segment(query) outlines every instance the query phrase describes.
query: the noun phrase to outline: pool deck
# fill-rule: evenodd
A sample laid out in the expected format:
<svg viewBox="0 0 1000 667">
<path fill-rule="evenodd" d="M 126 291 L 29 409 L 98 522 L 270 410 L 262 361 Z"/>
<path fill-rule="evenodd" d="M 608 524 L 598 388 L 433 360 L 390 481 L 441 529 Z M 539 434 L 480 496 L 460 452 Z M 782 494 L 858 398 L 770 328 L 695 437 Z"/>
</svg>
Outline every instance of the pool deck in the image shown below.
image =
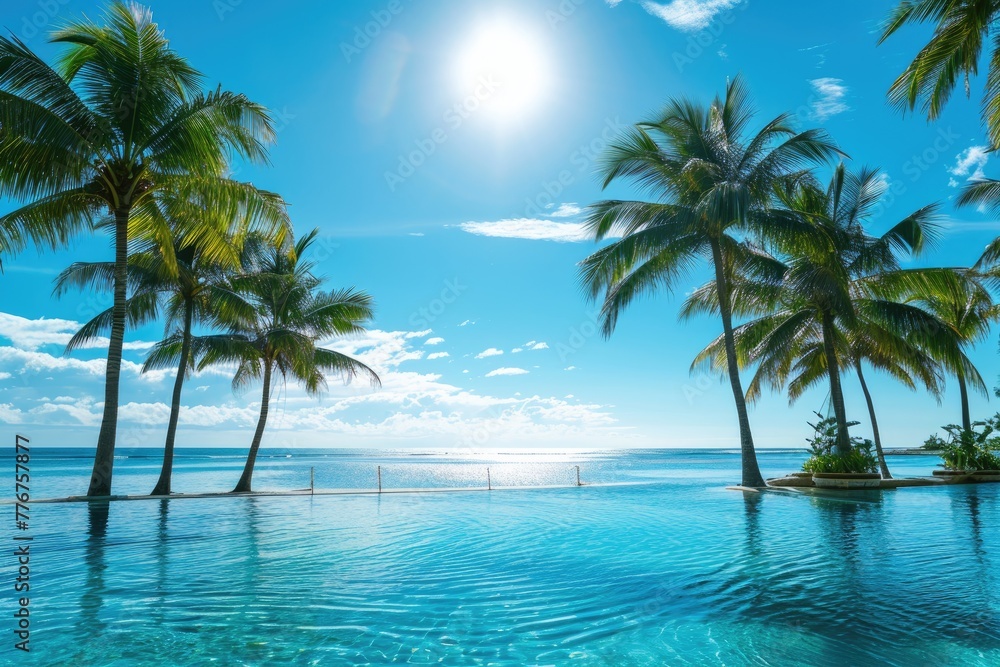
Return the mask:
<svg viewBox="0 0 1000 667">
<path fill-rule="evenodd" d="M 558 490 L 589 487 L 610 487 L 646 485 L 654 482 L 638 481 L 634 482 L 588 483 L 561 485 L 516 486 L 418 488 L 366 489 L 303 489 L 279 491 L 258 491 L 246 493 L 221 492 L 187 493 L 164 495 L 116 495 L 104 497 L 73 496 L 61 498 L 31 499 L 30 504 L 52 504 L 94 502 L 112 502 L 131 501 L 242 498 L 347 496 L 368 496 L 414 494 L 434 494 L 513 491 Z M 0 501 L 0 505 L 15 504 L 14 500 L 5 499 Z"/>
</svg>

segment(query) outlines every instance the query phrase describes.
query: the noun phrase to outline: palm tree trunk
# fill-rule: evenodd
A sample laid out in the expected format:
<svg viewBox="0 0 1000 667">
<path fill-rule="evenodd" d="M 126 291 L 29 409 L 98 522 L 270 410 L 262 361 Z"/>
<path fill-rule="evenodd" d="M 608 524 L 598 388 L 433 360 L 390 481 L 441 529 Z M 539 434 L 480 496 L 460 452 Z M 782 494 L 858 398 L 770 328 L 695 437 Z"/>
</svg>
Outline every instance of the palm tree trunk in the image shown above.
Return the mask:
<svg viewBox="0 0 1000 667">
<path fill-rule="evenodd" d="M 856 358 L 855 363 L 856 369 L 867 404 L 871 421 L 875 446 L 882 477 L 885 479 L 893 479 L 887 465 L 881 443 L 880 434 L 876 417 L 873 401 L 863 374 L 861 361 Z"/>
<path fill-rule="evenodd" d="M 165 444 L 163 462 L 159 479 L 150 495 L 169 495 L 171 491 L 171 481 L 175 439 L 181 402 L 182 390 L 189 359 L 191 346 L 191 333 L 194 305 L 193 299 L 185 299 L 185 309 L 183 334 L 178 371 L 174 384 L 171 407 Z"/>
<path fill-rule="evenodd" d="M 760 471 L 755 451 L 748 415 L 745 396 L 740 379 L 732 321 L 732 314 L 728 282 L 725 275 L 721 246 L 717 240 L 711 240 L 711 246 L 716 277 L 716 282 L 724 331 L 724 336 L 729 379 L 736 404 L 740 429 L 742 468 L 742 485 L 746 487 L 762 487 L 766 486 Z"/>
<path fill-rule="evenodd" d="M 127 290 L 128 226 L 130 210 L 127 206 L 115 210 L 115 257 L 112 322 L 106 370 L 105 401 L 101 426 L 99 433 L 92 475 L 87 495 L 93 497 L 110 496 L 111 492 L 115 444 L 116 440 L 120 374 L 125 327 Z"/>
<path fill-rule="evenodd" d="M 968 434 L 972 432 L 970 409 L 969 404 L 969 398 L 966 380 L 964 376 L 964 372 L 960 370 L 957 374 L 957 379 L 959 384 L 962 413 L 962 423 L 964 431 Z"/>
<path fill-rule="evenodd" d="M 846 411 L 840 375 L 840 370 L 834 342 L 834 324 L 832 316 L 828 313 L 822 313 L 822 326 L 824 349 L 827 362 L 831 392 L 831 401 L 833 405 L 837 426 L 837 436 L 835 448 L 836 453 L 843 455 L 849 454 L 851 447 L 847 422 Z"/>
<path fill-rule="evenodd" d="M 261 442 L 266 423 L 268 412 L 271 377 L 271 363 L 268 359 L 265 363 L 261 409 L 258 423 L 242 476 L 232 493 L 251 493 L 251 481 L 256 458 Z"/>
</svg>

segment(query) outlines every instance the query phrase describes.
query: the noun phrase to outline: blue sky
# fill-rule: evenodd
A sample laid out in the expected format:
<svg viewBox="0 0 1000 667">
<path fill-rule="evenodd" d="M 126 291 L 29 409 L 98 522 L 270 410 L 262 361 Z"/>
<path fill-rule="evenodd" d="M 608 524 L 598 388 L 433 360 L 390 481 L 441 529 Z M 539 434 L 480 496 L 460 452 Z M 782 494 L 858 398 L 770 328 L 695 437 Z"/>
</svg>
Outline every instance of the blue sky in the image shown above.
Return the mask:
<svg viewBox="0 0 1000 667">
<path fill-rule="evenodd" d="M 297 230 L 322 229 L 314 257 L 332 286 L 358 286 L 377 298 L 377 318 L 365 339 L 329 343 L 376 366 L 386 386 L 379 392 L 332 382 L 328 395 L 316 401 L 290 385 L 278 397 L 264 446 L 447 447 L 734 447 L 739 441 L 731 392 L 718 378 L 687 373 L 691 358 L 721 330 L 716 319 L 677 323 L 678 297 L 663 295 L 643 301 L 626 313 L 610 341 L 595 334 L 594 311 L 576 284 L 576 264 L 596 247 L 580 238 L 580 209 L 605 196 L 634 196 L 625 184 L 602 193 L 594 172 L 596 156 L 617 131 L 654 113 L 672 95 L 707 101 L 739 72 L 754 91 L 761 123 L 784 111 L 795 112 L 800 127 L 824 126 L 857 165 L 881 166 L 890 186 L 872 230 L 880 231 L 920 206 L 940 200 L 946 215 L 943 241 L 921 264 L 968 265 L 1000 228 L 988 213 L 951 207 L 958 186 L 974 174 L 995 175 L 978 116 L 978 82 L 971 102 L 958 94 L 935 124 L 887 108 L 884 93 L 929 33 L 916 28 L 877 48 L 878 24 L 894 3 L 847 0 L 835 10 L 802 2 L 546 0 L 496 2 L 425 0 L 323 3 L 289 0 L 276 7 L 260 0 L 153 0 L 154 15 L 176 48 L 206 75 L 206 84 L 245 93 L 275 111 L 279 130 L 270 168 L 237 167 L 237 177 L 281 193 L 290 203 Z M 104 349 L 62 355 L 62 346 L 75 326 L 110 303 L 101 295 L 51 296 L 51 278 L 72 261 L 109 259 L 107 238 L 80 238 L 67 251 L 4 258 L 0 307 L 0 419 L 50 445 L 93 445 L 99 423 Z M 225 368 L 195 377 L 186 385 L 180 445 L 246 446 L 256 417 L 257 395 L 233 396 Z M 119 444 L 161 446 L 171 383 L 170 372 L 138 377 L 137 366 L 161 327 L 129 333 Z M 875 376 L 870 380 L 887 446 L 915 446 L 939 426 L 960 420 L 957 389 L 950 385 L 943 403 Z M 47 57 L 57 52 L 43 34 L 71 16 L 99 14 L 100 4 L 86 0 L 17 0 L 0 7 L 0 23 Z M 802 446 L 812 411 L 821 408 L 827 392 L 813 391 L 790 408 L 784 396 L 766 396 L 750 413 L 756 441 L 760 447 Z M 996 338 L 992 335 L 973 355 L 991 388 L 998 373 Z M 866 410 L 855 379 L 847 379 L 848 409 L 865 435 Z M 983 417 L 996 409 L 977 396 L 973 413 Z M 692 289 L 708 277 L 701 269 L 688 279 Z"/>
</svg>

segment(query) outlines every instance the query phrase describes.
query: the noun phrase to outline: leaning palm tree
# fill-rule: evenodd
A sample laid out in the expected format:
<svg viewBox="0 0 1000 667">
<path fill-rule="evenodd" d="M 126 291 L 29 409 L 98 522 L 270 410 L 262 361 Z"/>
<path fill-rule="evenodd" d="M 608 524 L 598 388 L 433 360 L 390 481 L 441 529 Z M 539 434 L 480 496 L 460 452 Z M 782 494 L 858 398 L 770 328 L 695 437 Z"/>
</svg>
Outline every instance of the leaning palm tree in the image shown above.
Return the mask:
<svg viewBox="0 0 1000 667">
<path fill-rule="evenodd" d="M 935 326 L 929 328 L 931 335 L 926 342 L 928 351 L 935 357 L 945 371 L 956 379 L 959 389 L 963 430 L 971 433 L 972 425 L 969 401 L 969 389 L 974 390 L 984 396 L 988 395 L 986 384 L 967 353 L 978 343 L 986 339 L 993 324 L 1000 321 L 1000 304 L 996 303 L 977 273 L 971 272 L 965 275 L 965 279 L 952 281 L 929 293 L 910 294 L 910 301 L 931 314 L 935 319 Z"/>
<path fill-rule="evenodd" d="M 222 177 L 232 154 L 257 162 L 266 162 L 266 147 L 275 135 L 269 112 L 243 96 L 218 90 L 206 94 L 200 90 L 201 75 L 171 49 L 147 8 L 118 0 L 109 5 L 102 24 L 87 20 L 72 22 L 53 34 L 52 40 L 66 47 L 55 69 L 14 36 L 0 40 L 0 196 L 26 203 L 0 219 L 0 241 L 16 251 L 28 239 L 55 245 L 78 232 L 90 230 L 103 212 L 109 213 L 115 250 L 113 283 L 114 305 L 109 344 L 103 415 L 88 496 L 107 496 L 111 491 L 123 339 L 126 325 L 128 242 L 144 239 L 158 241 L 166 261 L 174 265 L 167 224 L 156 206 L 158 196 L 166 191 L 183 200 L 195 192 L 211 192 L 214 200 L 256 205 L 257 191 Z M 209 254 L 229 252 L 216 245 Z"/>
<path fill-rule="evenodd" d="M 910 337 L 900 334 L 896 327 L 900 324 L 896 318 L 888 318 L 888 322 L 882 321 L 871 311 L 872 318 L 862 318 L 862 325 L 847 335 L 849 349 L 845 354 L 845 359 L 853 360 L 853 365 L 865 399 L 872 430 L 874 443 L 882 477 L 886 479 L 893 479 L 885 457 L 874 401 L 864 373 L 865 363 L 897 380 L 911 390 L 916 390 L 919 383 L 940 402 L 942 393 L 942 381 L 940 367 L 935 359 Z M 922 314 L 917 314 L 918 319 L 924 319 Z M 888 300 L 884 303 L 895 303 Z"/>
<path fill-rule="evenodd" d="M 916 306 L 907 305 L 897 298 L 905 290 L 926 290 L 942 281 L 941 270 L 901 270 L 899 254 L 919 254 L 933 237 L 935 206 L 920 208 L 879 237 L 870 236 L 862 227 L 885 191 L 876 171 L 866 169 L 852 175 L 840 164 L 825 189 L 809 177 L 775 193 L 782 207 L 763 214 L 773 220 L 799 221 L 800 230 L 775 244 L 785 261 L 770 256 L 755 263 L 767 270 L 741 271 L 735 287 L 738 315 L 755 318 L 734 330 L 736 356 L 741 366 L 757 366 L 747 391 L 747 400 L 756 401 L 765 388 L 786 389 L 793 402 L 813 386 L 827 382 L 837 426 L 836 451 L 847 455 L 851 445 L 841 376 L 853 365 L 864 382 L 860 361 L 867 361 L 912 385 L 912 375 L 931 388 L 937 387 L 936 370 L 930 357 L 909 339 L 926 329 L 932 318 Z M 715 285 L 710 283 L 690 295 L 682 314 L 718 311 Z M 727 353 L 721 337 L 699 354 L 694 365 L 707 364 L 721 370 Z"/>
<path fill-rule="evenodd" d="M 1000 39 L 997 27 L 1000 16 L 1000 4 L 991 0 L 903 0 L 889 15 L 879 40 L 880 44 L 906 25 L 929 23 L 935 27 L 932 36 L 890 88 L 888 98 L 893 105 L 905 110 L 914 110 L 919 106 L 931 121 L 939 117 L 961 78 L 966 96 L 971 94 L 970 77 L 977 74 L 985 45 L 989 50 L 987 75 L 982 114 L 993 146 L 1000 145 Z"/>
<path fill-rule="evenodd" d="M 754 213 L 768 208 L 776 182 L 798 177 L 797 169 L 833 157 L 838 151 L 822 131 L 794 132 L 786 115 L 777 116 L 755 134 L 747 133 L 754 115 L 746 87 L 738 77 L 728 83 L 724 100 L 717 98 L 706 108 L 684 99 L 672 100 L 657 119 L 639 124 L 613 143 L 601 165 L 604 188 L 621 178 L 632 181 L 652 197 L 651 201 L 602 201 L 590 207 L 586 226 L 597 242 L 619 234 L 621 238 L 591 255 L 581 263 L 580 278 L 591 299 L 603 298 L 601 317 L 604 336 L 612 335 L 620 313 L 636 298 L 659 289 L 672 290 L 699 260 L 705 260 L 714 269 L 728 363 L 728 374 L 736 404 L 741 440 L 743 486 L 764 486 L 757 461 L 736 358 L 732 319 L 731 269 L 740 234 L 753 233 L 769 236 L 783 233 L 779 225 L 754 225 Z"/>
<path fill-rule="evenodd" d="M 332 373 L 349 380 L 359 375 L 367 376 L 374 387 L 381 386 L 377 374 L 362 362 L 317 344 L 333 337 L 364 333 L 363 324 L 372 318 L 372 299 L 366 294 L 352 289 L 328 292 L 318 291 L 324 280 L 312 274 L 314 266 L 302 258 L 319 232 L 315 230 L 296 243 L 291 250 L 274 249 L 249 267 L 250 271 L 230 280 L 227 298 L 233 306 L 216 313 L 216 324 L 228 330 L 225 334 L 194 338 L 193 344 L 199 359 L 198 369 L 221 363 L 236 366 L 233 389 L 240 392 L 256 381 L 263 382 L 260 413 L 243 473 L 233 492 L 250 492 L 255 462 L 266 424 L 275 372 L 285 381 L 290 378 L 302 384 L 309 395 L 317 395 L 326 388 L 326 375 Z"/>
<path fill-rule="evenodd" d="M 214 314 L 229 308 L 240 308 L 244 302 L 231 299 L 231 292 L 221 288 L 237 267 L 207 260 L 199 245 L 185 245 L 186 239 L 178 238 L 175 242 L 176 272 L 170 270 L 158 249 L 149 249 L 129 256 L 129 275 L 130 295 L 127 301 L 127 323 L 134 329 L 158 319 L 163 305 L 166 312 L 166 337 L 154 347 L 143 364 L 142 372 L 171 367 L 176 368 L 160 475 L 150 495 L 157 496 L 171 494 L 172 470 L 177 428 L 179 420 L 183 383 L 194 369 L 194 356 L 192 352 L 193 328 L 195 324 L 211 322 Z M 72 286 L 108 291 L 112 282 L 113 263 L 75 263 L 57 277 L 56 293 L 61 294 Z M 68 352 L 107 334 L 113 312 L 109 308 L 84 325 L 67 344 Z M 228 242 L 234 249 L 242 249 L 248 253 L 256 252 L 265 239 L 255 234 L 244 248 L 244 220 L 237 222 Z"/>
</svg>

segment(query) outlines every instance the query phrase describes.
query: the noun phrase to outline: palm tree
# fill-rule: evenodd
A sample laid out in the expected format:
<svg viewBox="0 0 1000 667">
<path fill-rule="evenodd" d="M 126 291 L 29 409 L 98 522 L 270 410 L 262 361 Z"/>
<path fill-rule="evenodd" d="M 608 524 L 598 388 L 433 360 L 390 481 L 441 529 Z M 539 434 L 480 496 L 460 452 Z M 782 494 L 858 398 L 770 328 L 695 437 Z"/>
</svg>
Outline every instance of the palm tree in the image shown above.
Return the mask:
<svg viewBox="0 0 1000 667">
<path fill-rule="evenodd" d="M 942 392 L 940 368 L 935 359 L 907 336 L 903 336 L 892 326 L 899 323 L 892 318 L 887 323 L 875 318 L 863 319 L 862 325 L 848 335 L 849 349 L 844 358 L 853 359 L 854 368 L 865 399 L 872 428 L 874 443 L 882 477 L 886 479 L 893 479 L 885 457 L 873 398 L 864 374 L 864 362 L 889 375 L 912 390 L 916 390 L 918 381 L 940 402 Z"/>
<path fill-rule="evenodd" d="M 333 373 L 349 380 L 359 375 L 366 375 L 375 387 L 381 386 L 377 374 L 365 364 L 341 353 L 317 345 L 330 337 L 364 333 L 363 324 L 373 316 L 371 296 L 353 289 L 328 292 L 318 291 L 324 281 L 312 274 L 314 265 L 302 259 L 319 231 L 315 230 L 296 243 L 290 251 L 275 248 L 259 261 L 251 262 L 247 273 L 230 279 L 227 297 L 233 306 L 215 314 L 216 322 L 229 331 L 225 334 L 194 338 L 193 345 L 200 357 L 199 370 L 218 363 L 235 365 L 236 370 L 232 385 L 235 391 L 244 390 L 255 381 L 263 382 L 260 415 L 242 475 L 233 493 L 250 492 L 253 470 L 267 420 L 273 378 L 276 371 L 284 381 L 290 378 L 301 383 L 309 395 L 318 395 L 326 388 L 326 374 Z"/>
<path fill-rule="evenodd" d="M 52 35 L 53 41 L 67 46 L 56 70 L 15 37 L 0 38 L 0 197 L 27 202 L 0 219 L 0 226 L 19 247 L 27 237 L 55 244 L 78 232 L 92 229 L 102 212 L 108 212 L 114 243 L 113 306 L 103 415 L 88 496 L 105 496 L 111 493 L 122 349 L 126 320 L 128 243 L 142 239 L 158 241 L 168 265 L 176 264 L 169 241 L 169 225 L 160 214 L 156 199 L 164 192 L 184 201 L 196 192 L 211 193 L 212 199 L 256 207 L 258 192 L 222 177 L 232 153 L 253 162 L 266 162 L 266 145 L 274 139 L 273 123 L 267 111 L 244 96 L 218 90 L 206 94 L 199 90 L 202 76 L 170 48 L 147 8 L 118 0 L 109 5 L 102 24 L 86 20 L 72 22 Z M 210 255 L 229 251 L 217 245 L 208 250 Z"/>
<path fill-rule="evenodd" d="M 995 303 L 989 291 L 975 272 L 970 272 L 961 280 L 954 280 L 929 293 L 917 293 L 909 295 L 910 302 L 930 313 L 934 318 L 934 326 L 927 328 L 932 334 L 925 343 L 929 352 L 947 372 L 957 380 L 959 388 L 963 430 L 971 433 L 972 425 L 969 402 L 969 388 L 984 396 L 988 395 L 985 382 L 967 354 L 969 350 L 988 336 L 992 325 L 1000 320 L 1000 304 Z"/>
<path fill-rule="evenodd" d="M 822 131 L 795 132 L 784 114 L 765 124 L 756 134 L 748 135 L 748 126 L 754 115 L 747 89 L 738 77 L 728 83 L 724 100 L 717 98 L 706 108 L 684 99 L 672 100 L 658 119 L 638 124 L 612 145 L 601 165 L 604 188 L 619 179 L 629 179 L 653 197 L 653 201 L 603 201 L 591 206 L 585 224 L 597 242 L 618 234 L 621 238 L 592 254 L 581 263 L 580 279 L 592 300 L 604 295 L 601 316 L 604 336 L 612 335 L 619 315 L 634 299 L 659 289 L 672 290 L 699 260 L 706 260 L 714 270 L 728 362 L 727 366 L 740 426 L 743 485 L 757 487 L 765 485 L 758 466 L 736 358 L 732 319 L 731 271 L 740 233 L 779 234 L 779 225 L 755 226 L 754 212 L 768 208 L 776 182 L 797 177 L 796 169 L 834 156 L 838 151 Z"/>
<path fill-rule="evenodd" d="M 129 257 L 129 280 L 131 295 L 127 302 L 128 324 L 133 329 L 158 319 L 160 302 L 165 302 L 167 319 L 165 338 L 152 349 L 143 366 L 142 372 L 173 366 L 177 368 L 173 389 L 160 477 L 150 495 L 167 495 L 171 493 L 172 467 L 183 383 L 194 368 L 192 345 L 194 324 L 212 321 L 213 313 L 242 306 L 242 301 L 233 301 L 228 290 L 220 289 L 236 267 L 207 260 L 199 245 L 185 245 L 182 238 L 175 239 L 176 273 L 170 271 L 157 248 L 135 253 Z M 75 263 L 57 278 L 56 293 L 61 294 L 71 286 L 108 290 L 113 272 L 113 263 Z M 112 309 L 108 309 L 83 326 L 69 341 L 66 351 L 71 351 L 106 334 L 110 327 Z M 235 249 L 242 249 L 245 230 L 230 236 L 229 244 Z M 256 248 L 263 238 L 254 236 L 250 245 Z"/>
<path fill-rule="evenodd" d="M 755 318 L 734 330 L 736 354 L 741 366 L 757 365 L 746 399 L 756 401 L 765 386 L 781 390 L 787 386 L 792 403 L 813 386 L 827 381 L 838 429 L 836 451 L 847 455 L 851 447 L 841 375 L 852 365 L 862 381 L 876 432 L 877 423 L 860 362 L 866 361 L 913 386 L 913 376 L 933 390 L 938 386 L 934 361 L 911 340 L 927 328 L 932 318 L 916 306 L 903 303 L 897 298 L 904 290 L 927 290 L 942 281 L 943 270 L 901 270 L 898 254 L 919 254 L 933 237 L 935 206 L 920 208 L 879 237 L 868 235 L 863 226 L 885 189 L 874 169 L 851 174 L 840 164 L 826 189 L 808 177 L 776 192 L 782 208 L 763 214 L 775 220 L 798 220 L 801 228 L 775 245 L 788 258 L 784 261 L 768 256 L 768 261 L 756 260 L 757 271 L 742 270 L 736 285 L 739 315 Z M 684 316 L 719 309 L 714 283 L 693 292 L 684 307 Z M 724 343 L 718 338 L 695 359 L 695 366 L 705 363 L 720 369 L 724 361 Z"/>
<path fill-rule="evenodd" d="M 996 28 L 1000 15 L 1000 4 L 991 0 L 903 0 L 889 15 L 879 41 L 880 45 L 907 24 L 930 23 L 934 25 L 933 35 L 889 89 L 888 98 L 893 105 L 904 110 L 913 110 L 919 105 L 930 121 L 938 118 L 961 77 L 966 96 L 971 95 L 970 76 L 977 75 L 985 43 L 989 40 L 989 60 L 982 112 L 993 146 L 1000 145 L 1000 45 Z"/>
</svg>

